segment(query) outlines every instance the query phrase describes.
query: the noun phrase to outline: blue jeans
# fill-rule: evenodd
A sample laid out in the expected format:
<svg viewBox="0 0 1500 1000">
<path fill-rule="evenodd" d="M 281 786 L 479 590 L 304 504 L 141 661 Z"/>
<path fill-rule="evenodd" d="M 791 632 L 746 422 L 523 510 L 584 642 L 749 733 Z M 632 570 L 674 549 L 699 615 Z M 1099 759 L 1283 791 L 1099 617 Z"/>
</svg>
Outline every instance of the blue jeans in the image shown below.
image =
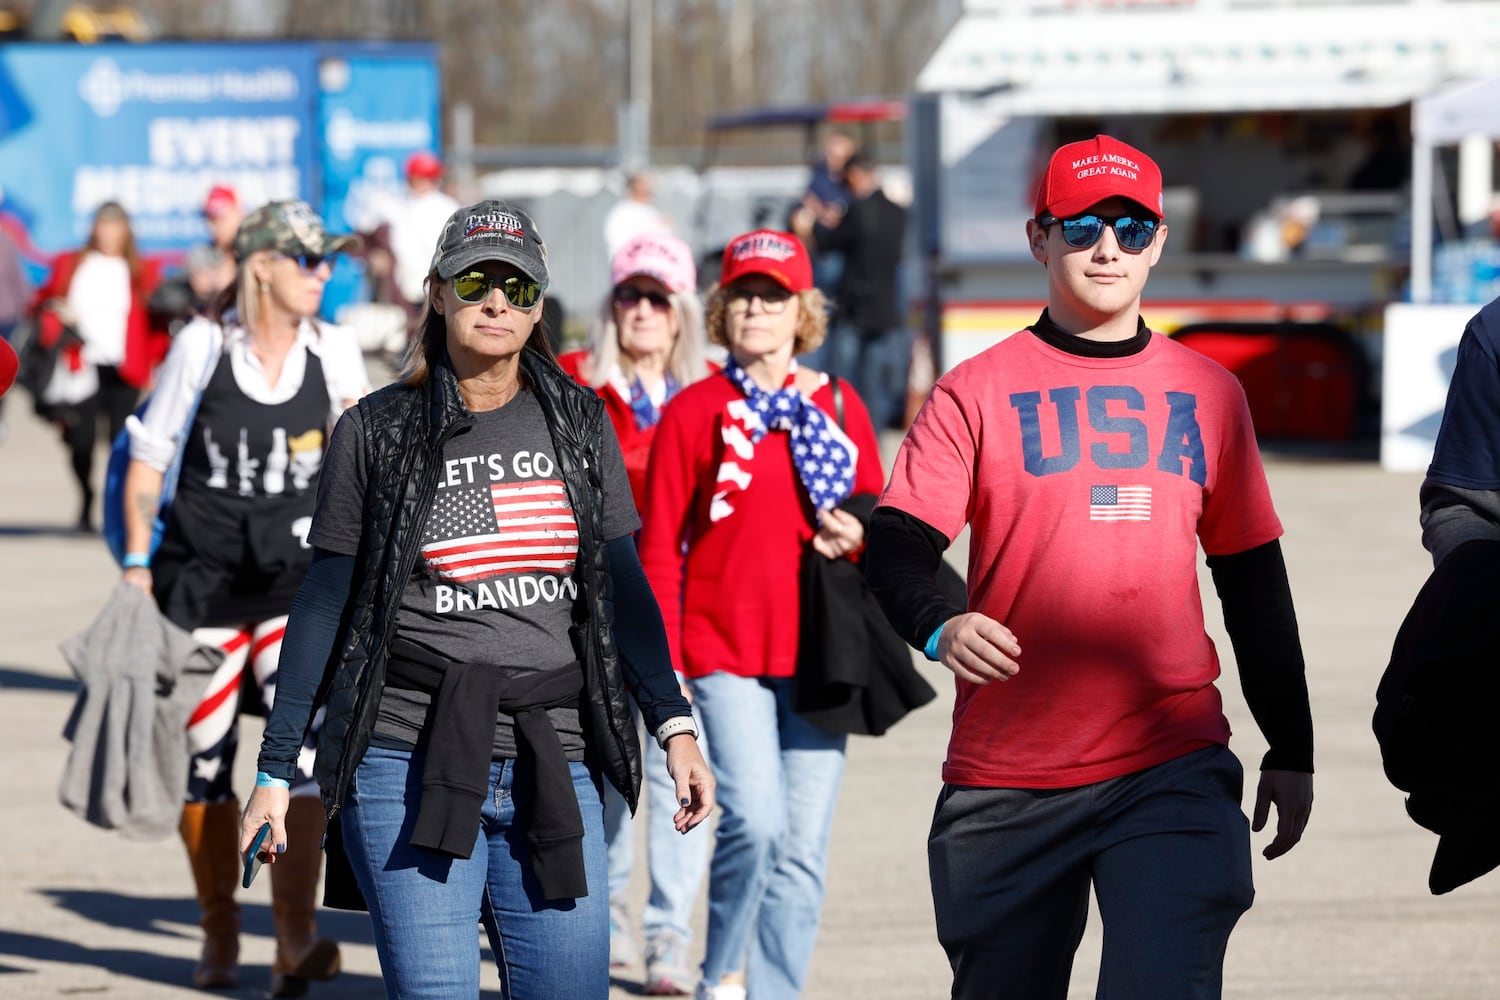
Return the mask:
<svg viewBox="0 0 1500 1000">
<path fill-rule="evenodd" d="M 746 678 L 719 672 L 690 681 L 696 706 L 708 733 L 717 784 L 717 801 L 722 808 L 710 870 L 706 951 L 702 977 L 710 984 L 744 968 L 752 995 L 758 1000 L 798 997 L 809 965 L 821 917 L 828 844 L 844 763 L 845 737 L 824 731 L 791 711 L 792 679 Z"/>
<path fill-rule="evenodd" d="M 846 322 L 831 322 L 825 343 L 805 357 L 808 366 L 847 379 L 865 403 L 876 431 L 900 425 L 904 417 L 911 360 L 912 334 L 903 327 L 877 331 L 865 331 Z"/>
<path fill-rule="evenodd" d="M 674 782 L 666 768 L 666 755 L 649 732 L 642 736 L 646 793 L 647 863 L 651 888 L 642 921 L 643 937 L 649 942 L 664 933 L 676 934 L 684 943 L 691 940 L 691 913 L 707 866 L 709 837 L 706 831 L 690 831 L 686 836 L 677 832 L 672 820 L 679 807 Z M 608 854 L 609 893 L 612 900 L 624 904 L 634 859 L 633 821 L 622 795 L 607 782 L 604 791 L 604 821 Z M 702 736 L 700 719 L 700 749 L 707 755 L 707 740 Z M 639 724 L 639 709 L 634 712 Z"/>
<path fill-rule="evenodd" d="M 421 795 L 423 757 L 404 751 L 371 747 L 357 768 L 342 815 L 343 844 L 369 908 L 388 998 L 407 1000 L 478 997 L 480 990 L 480 957 L 475 927 L 484 923 L 500 974 L 502 996 L 519 1000 L 554 997 L 606 1000 L 608 993 L 608 899 L 601 800 L 592 775 L 582 762 L 569 765 L 585 826 L 584 849 L 589 896 L 574 900 L 543 900 L 531 870 L 531 852 L 524 833 L 530 801 L 513 796 L 515 761 L 493 761 L 474 851 L 469 859 L 456 859 L 408 844 Z"/>
</svg>

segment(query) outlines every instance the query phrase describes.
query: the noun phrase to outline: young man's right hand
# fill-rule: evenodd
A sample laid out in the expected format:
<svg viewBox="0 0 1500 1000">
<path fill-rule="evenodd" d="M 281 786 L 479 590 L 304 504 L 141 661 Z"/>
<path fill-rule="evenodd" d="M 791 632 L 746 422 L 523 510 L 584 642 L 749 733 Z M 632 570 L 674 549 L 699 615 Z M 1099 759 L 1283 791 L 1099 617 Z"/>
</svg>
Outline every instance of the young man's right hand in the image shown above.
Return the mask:
<svg viewBox="0 0 1500 1000">
<path fill-rule="evenodd" d="M 1019 665 L 1014 658 L 1020 656 L 1021 648 L 1015 636 L 1007 627 L 983 614 L 971 612 L 950 618 L 943 627 L 938 644 L 939 661 L 960 679 L 983 686 L 995 680 L 1005 681 L 1019 672 Z"/>
</svg>

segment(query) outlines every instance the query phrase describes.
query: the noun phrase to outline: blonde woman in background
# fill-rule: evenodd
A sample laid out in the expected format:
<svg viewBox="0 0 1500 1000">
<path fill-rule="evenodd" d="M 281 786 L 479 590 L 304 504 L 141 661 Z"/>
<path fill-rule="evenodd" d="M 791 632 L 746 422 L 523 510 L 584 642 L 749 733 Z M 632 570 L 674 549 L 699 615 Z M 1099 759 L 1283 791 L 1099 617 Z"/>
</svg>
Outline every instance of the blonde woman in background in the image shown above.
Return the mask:
<svg viewBox="0 0 1500 1000">
<path fill-rule="evenodd" d="M 628 240 L 611 258 L 610 290 L 602 301 L 594 324 L 591 348 L 562 355 L 558 362 L 581 383 L 592 386 L 602 398 L 619 440 L 637 509 L 644 509 L 646 466 L 663 409 L 682 388 L 707 376 L 703 312 L 696 290 L 696 272 L 690 247 L 679 238 L 665 234 L 643 234 Z M 647 847 L 650 893 L 643 916 L 647 995 L 687 995 L 694 977 L 686 954 L 691 940 L 690 916 L 707 864 L 708 837 L 678 837 L 671 820 L 678 807 L 662 751 L 649 741 L 645 742 L 648 802 Z M 607 785 L 604 799 L 611 903 L 611 967 L 633 966 L 639 956 L 626 903 L 634 852 L 631 818 L 622 797 Z"/>
<path fill-rule="evenodd" d="M 180 828 L 195 880 L 206 940 L 192 982 L 203 989 L 236 986 L 240 913 L 234 895 L 242 874 L 238 843 L 240 810 L 230 782 L 238 744 L 237 716 L 243 675 L 248 669 L 266 707 L 274 704 L 287 614 L 312 557 L 306 541 L 328 435 L 339 414 L 370 389 L 362 356 L 351 332 L 315 321 L 334 255 L 350 241 L 327 233 L 319 217 L 303 202 L 275 202 L 246 216 L 234 242 L 239 261 L 236 283 L 224 292 L 217 321 L 203 318 L 188 323 L 175 338 L 144 419 L 130 418 L 131 458 L 125 485 L 126 550 L 124 580 L 153 594 L 164 617 L 226 653 L 187 729 L 193 758 Z M 300 758 L 287 817 L 292 847 L 271 871 L 276 947 L 271 996 L 301 997 L 309 980 L 330 979 L 340 971 L 340 951 L 333 941 L 317 939 L 314 916 L 325 818 L 311 771 L 317 730 L 312 726 Z M 151 551 L 152 526 L 167 470 L 181 450 L 184 454 L 172 511 L 158 549 Z"/>
</svg>

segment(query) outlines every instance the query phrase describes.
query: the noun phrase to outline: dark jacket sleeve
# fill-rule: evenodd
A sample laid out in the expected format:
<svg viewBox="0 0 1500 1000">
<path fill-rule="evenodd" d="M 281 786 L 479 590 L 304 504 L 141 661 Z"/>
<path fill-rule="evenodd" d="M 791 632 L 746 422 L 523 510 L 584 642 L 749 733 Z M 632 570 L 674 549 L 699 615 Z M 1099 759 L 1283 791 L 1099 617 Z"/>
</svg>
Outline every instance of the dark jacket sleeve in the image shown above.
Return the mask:
<svg viewBox="0 0 1500 1000">
<path fill-rule="evenodd" d="M 257 768 L 272 776 L 291 780 L 295 778 L 297 757 L 340 630 L 341 621 L 350 596 L 356 557 L 315 548 L 310 566 L 292 604 L 280 652 L 275 699 L 266 723 Z"/>
<path fill-rule="evenodd" d="M 1294 607 L 1279 540 L 1240 553 L 1206 558 L 1223 608 L 1224 621 L 1236 658 L 1242 691 L 1248 706 L 1269 747 L 1260 767 L 1312 773 L 1313 769 L 1313 732 L 1304 661 Z"/>
<path fill-rule="evenodd" d="M 633 538 L 627 535 L 607 542 L 607 549 L 615 611 L 614 632 L 625 679 L 651 734 L 667 719 L 692 715 L 691 706 L 682 694 L 673 668 L 662 617 L 639 558 Z"/>
<path fill-rule="evenodd" d="M 851 200 L 837 226 L 829 227 L 818 221 L 813 228 L 813 238 L 818 251 L 825 252 L 832 250 L 846 250 L 858 242 L 862 221 L 859 214 L 863 211 L 858 200 Z"/>
<path fill-rule="evenodd" d="M 877 507 L 870 518 L 866 541 L 865 562 L 866 582 L 893 628 L 912 647 L 921 651 L 933 632 L 952 617 L 964 613 L 965 600 L 956 574 L 946 569 L 942 556 L 950 542 L 940 531 L 906 512 L 890 507 Z"/>
<path fill-rule="evenodd" d="M 1500 490 L 1467 488 L 1438 480 L 1428 475 L 1421 486 L 1419 494 L 1421 510 L 1422 543 L 1432 556 L 1435 567 L 1462 544 L 1477 539 L 1500 540 Z"/>
</svg>

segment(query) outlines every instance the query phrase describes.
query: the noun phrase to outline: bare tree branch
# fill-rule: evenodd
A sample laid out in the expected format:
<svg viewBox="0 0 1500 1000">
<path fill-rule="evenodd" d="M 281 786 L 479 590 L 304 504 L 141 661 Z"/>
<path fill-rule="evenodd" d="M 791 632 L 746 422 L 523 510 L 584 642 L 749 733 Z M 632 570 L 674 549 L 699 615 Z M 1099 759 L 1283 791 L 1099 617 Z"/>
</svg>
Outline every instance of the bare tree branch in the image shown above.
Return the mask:
<svg viewBox="0 0 1500 1000">
<path fill-rule="evenodd" d="M 506 0 L 233 0 L 136 0 L 135 5 L 166 37 L 199 39 L 247 37 L 431 40 L 439 45 L 445 111 L 461 100 L 474 108 L 477 142 L 483 146 L 563 145 L 609 147 L 616 143 L 619 108 L 626 97 L 627 45 L 624 3 L 619 0 L 552 0 L 545 4 Z M 903 95 L 958 14 L 961 0 L 654 0 L 651 135 L 658 149 L 689 150 L 703 147 L 706 120 L 714 114 L 758 105 Z"/>
</svg>

